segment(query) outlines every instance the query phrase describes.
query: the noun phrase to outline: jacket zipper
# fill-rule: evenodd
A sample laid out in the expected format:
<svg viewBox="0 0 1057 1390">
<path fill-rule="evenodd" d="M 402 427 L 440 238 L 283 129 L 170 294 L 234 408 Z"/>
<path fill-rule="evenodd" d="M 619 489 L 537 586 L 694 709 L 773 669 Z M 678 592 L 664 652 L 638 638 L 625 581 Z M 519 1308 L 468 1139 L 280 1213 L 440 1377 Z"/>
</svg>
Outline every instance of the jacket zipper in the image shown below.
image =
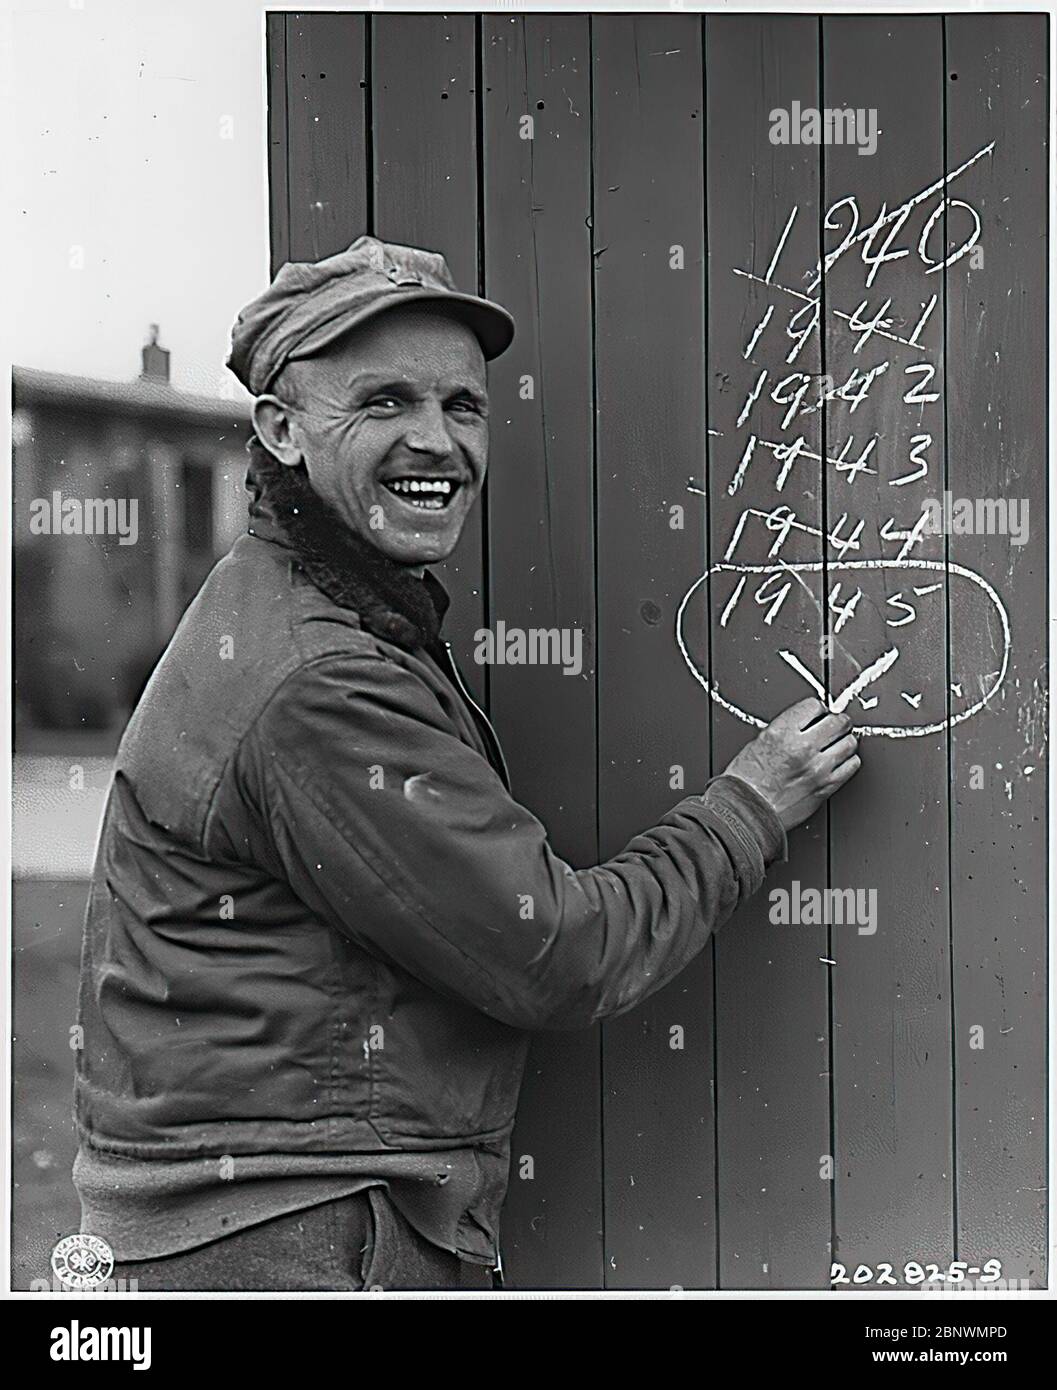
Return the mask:
<svg viewBox="0 0 1057 1390">
<path fill-rule="evenodd" d="M 453 655 L 451 643 L 445 639 L 443 643 L 454 684 L 479 721 L 479 725 L 487 733 L 487 740 L 507 790 L 511 790 L 508 767 L 496 734 L 488 718 L 472 698 L 463 680 Z"/>
</svg>

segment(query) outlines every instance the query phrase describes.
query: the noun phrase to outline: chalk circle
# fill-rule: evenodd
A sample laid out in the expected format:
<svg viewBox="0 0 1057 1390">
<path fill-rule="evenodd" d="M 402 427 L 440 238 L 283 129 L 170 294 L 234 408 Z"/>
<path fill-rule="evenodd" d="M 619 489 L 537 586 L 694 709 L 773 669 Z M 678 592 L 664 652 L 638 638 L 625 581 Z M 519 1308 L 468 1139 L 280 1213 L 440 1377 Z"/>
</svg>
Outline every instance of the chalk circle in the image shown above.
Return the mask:
<svg viewBox="0 0 1057 1390">
<path fill-rule="evenodd" d="M 761 575 L 820 573 L 824 570 L 826 574 L 871 570 L 923 570 L 958 576 L 969 581 L 982 590 L 996 611 L 1001 625 L 1003 643 L 1001 666 L 991 686 L 975 703 L 948 719 L 923 725 L 855 726 L 854 733 L 860 737 L 910 738 L 931 735 L 964 722 L 980 711 L 999 690 L 1007 674 L 1011 644 L 1011 629 L 1005 608 L 995 589 L 978 574 L 953 562 L 906 558 L 892 559 L 875 558 L 852 561 L 751 565 L 722 562 L 714 565 L 697 579 L 684 596 L 676 613 L 675 630 L 677 644 L 691 673 L 713 700 L 742 722 L 758 729 L 764 728 L 769 721 L 740 708 L 720 695 L 696 666 L 687 648 L 683 633 L 684 612 L 697 590 L 714 574 Z"/>
</svg>

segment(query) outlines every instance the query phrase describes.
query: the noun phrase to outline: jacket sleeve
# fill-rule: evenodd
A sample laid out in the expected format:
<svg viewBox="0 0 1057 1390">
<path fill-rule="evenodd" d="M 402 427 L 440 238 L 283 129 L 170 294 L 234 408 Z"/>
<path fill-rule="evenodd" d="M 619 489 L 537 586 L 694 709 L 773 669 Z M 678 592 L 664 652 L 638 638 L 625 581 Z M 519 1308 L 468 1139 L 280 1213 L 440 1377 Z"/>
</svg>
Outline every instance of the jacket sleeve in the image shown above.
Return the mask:
<svg viewBox="0 0 1057 1390">
<path fill-rule="evenodd" d="M 767 864 L 786 853 L 785 833 L 773 810 L 737 778 L 718 777 L 599 867 L 575 870 L 551 851 L 541 822 L 513 799 L 487 760 L 461 740 L 430 686 L 403 667 L 378 655 L 318 657 L 286 680 L 240 750 L 238 774 L 264 822 L 279 869 L 306 906 L 369 952 L 394 963 L 430 986 L 512 1026 L 530 1029 L 579 1027 L 628 1009 L 671 980 L 702 948 L 712 932 L 761 884 Z"/>
</svg>

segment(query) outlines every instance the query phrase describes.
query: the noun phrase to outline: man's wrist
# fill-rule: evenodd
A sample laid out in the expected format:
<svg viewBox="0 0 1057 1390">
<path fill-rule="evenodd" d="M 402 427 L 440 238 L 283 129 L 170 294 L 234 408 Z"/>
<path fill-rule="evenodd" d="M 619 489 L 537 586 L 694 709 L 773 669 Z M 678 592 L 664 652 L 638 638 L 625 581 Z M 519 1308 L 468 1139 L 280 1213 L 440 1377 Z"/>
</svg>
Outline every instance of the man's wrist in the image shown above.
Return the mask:
<svg viewBox="0 0 1057 1390">
<path fill-rule="evenodd" d="M 702 798 L 703 802 L 729 833 L 728 845 L 735 853 L 748 890 L 753 892 L 758 887 L 768 866 L 775 861 L 787 859 L 788 847 L 785 829 L 775 810 L 759 792 L 743 779 L 725 772 L 710 781 Z"/>
</svg>

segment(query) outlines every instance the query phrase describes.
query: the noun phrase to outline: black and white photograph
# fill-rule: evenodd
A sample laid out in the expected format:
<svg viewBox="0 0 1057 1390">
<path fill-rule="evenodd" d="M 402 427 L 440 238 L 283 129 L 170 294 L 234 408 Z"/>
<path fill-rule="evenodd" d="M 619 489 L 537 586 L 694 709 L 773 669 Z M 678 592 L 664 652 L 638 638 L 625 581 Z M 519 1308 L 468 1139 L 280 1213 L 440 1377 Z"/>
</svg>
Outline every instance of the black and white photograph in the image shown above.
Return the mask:
<svg viewBox="0 0 1057 1390">
<path fill-rule="evenodd" d="M 288 9 L 258 0 L 3 0 L 8 249 L 3 338 L 9 553 L 10 875 L 6 963 L 5 1297 L 42 1310 L 34 1357 L 175 1371 L 218 1309 L 230 1328 L 360 1294 L 382 1301 L 699 1301 L 741 1306 L 743 1355 L 777 1303 L 796 1304 L 814 1339 L 847 1322 L 830 1364 L 1028 1362 L 1012 1317 L 1052 1296 L 1049 688 L 1054 17 L 1048 4 L 646 4 Z"/>
</svg>

